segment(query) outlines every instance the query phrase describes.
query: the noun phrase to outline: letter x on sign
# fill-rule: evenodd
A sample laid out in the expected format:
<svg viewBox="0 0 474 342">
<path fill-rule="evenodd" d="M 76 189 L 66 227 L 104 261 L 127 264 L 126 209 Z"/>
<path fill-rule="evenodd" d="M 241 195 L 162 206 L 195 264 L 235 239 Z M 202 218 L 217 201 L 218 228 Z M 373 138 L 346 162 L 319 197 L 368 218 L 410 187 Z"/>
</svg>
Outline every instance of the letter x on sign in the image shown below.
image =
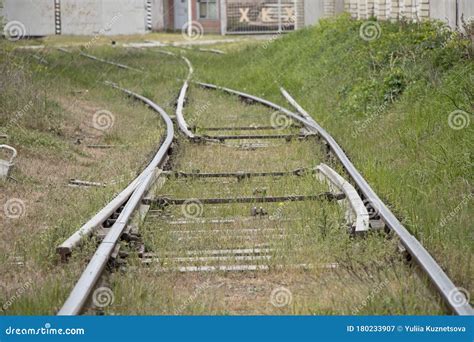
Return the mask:
<svg viewBox="0 0 474 342">
<path fill-rule="evenodd" d="M 241 15 L 239 22 L 250 22 L 248 15 L 250 8 L 239 8 Z"/>
</svg>

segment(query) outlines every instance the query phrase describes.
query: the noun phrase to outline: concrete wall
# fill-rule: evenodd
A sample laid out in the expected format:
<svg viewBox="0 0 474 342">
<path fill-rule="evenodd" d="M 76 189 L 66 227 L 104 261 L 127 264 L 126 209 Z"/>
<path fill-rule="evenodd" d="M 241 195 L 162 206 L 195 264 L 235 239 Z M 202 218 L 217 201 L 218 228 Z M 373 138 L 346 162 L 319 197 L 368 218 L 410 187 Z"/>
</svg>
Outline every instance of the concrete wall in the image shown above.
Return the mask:
<svg viewBox="0 0 474 342">
<path fill-rule="evenodd" d="M 144 0 L 104 0 L 100 1 L 92 0 L 61 0 L 61 18 L 62 34 L 71 35 L 89 35 L 94 34 L 115 35 L 136 34 L 145 33 L 145 19 L 146 17 Z"/>
<path fill-rule="evenodd" d="M 164 0 L 152 0 L 152 27 L 153 31 L 161 31 L 165 29 L 165 17 Z"/>
<path fill-rule="evenodd" d="M 430 0 L 430 9 L 431 17 L 437 19 L 441 20 L 447 23 L 451 26 L 454 27 L 461 24 L 461 18 L 463 17 L 466 22 L 469 18 L 474 19 L 474 0 Z M 456 2 L 458 7 L 456 8 Z"/>
<path fill-rule="evenodd" d="M 305 26 L 312 25 L 316 24 L 321 18 L 329 17 L 340 14 L 346 10 L 346 5 L 345 0 L 304 0 L 304 22 Z"/>
<path fill-rule="evenodd" d="M 466 21 L 469 19 L 474 21 L 474 0 L 459 0 L 459 7 L 458 11 L 459 15 L 459 20 L 461 17 L 461 15 L 464 15 L 464 20 Z"/>
<path fill-rule="evenodd" d="M 26 32 L 26 36 L 34 36 L 53 35 L 55 34 L 54 11 L 54 0 L 4 0 L 3 16 L 5 24 L 11 21 L 19 21 L 25 26 Z"/>
<path fill-rule="evenodd" d="M 430 14 L 431 18 L 438 19 L 448 23 L 451 27 L 456 25 L 456 0 L 430 0 Z"/>
</svg>

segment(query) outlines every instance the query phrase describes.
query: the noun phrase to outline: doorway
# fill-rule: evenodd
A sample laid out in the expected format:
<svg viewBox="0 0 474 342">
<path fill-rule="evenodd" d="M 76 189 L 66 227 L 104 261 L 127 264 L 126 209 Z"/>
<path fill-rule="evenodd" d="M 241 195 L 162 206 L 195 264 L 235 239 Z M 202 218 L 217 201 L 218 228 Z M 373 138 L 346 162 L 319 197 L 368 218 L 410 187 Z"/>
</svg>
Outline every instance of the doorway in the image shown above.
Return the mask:
<svg viewBox="0 0 474 342">
<path fill-rule="evenodd" d="M 174 29 L 179 30 L 183 29 L 183 28 L 186 23 L 188 19 L 188 0 L 174 0 Z"/>
</svg>

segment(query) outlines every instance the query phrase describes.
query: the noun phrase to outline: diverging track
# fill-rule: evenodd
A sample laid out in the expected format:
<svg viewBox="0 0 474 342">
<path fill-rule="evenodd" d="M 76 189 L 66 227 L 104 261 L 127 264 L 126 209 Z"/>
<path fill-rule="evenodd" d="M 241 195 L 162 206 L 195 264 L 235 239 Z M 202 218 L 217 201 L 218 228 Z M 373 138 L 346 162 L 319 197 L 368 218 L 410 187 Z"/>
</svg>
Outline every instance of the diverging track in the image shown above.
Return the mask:
<svg viewBox="0 0 474 342">
<path fill-rule="evenodd" d="M 167 124 L 167 137 L 152 162 L 130 186 L 58 249 L 65 259 L 86 235 L 98 234 L 104 237 L 94 256 L 59 313 L 66 315 L 105 310 L 110 313 L 131 314 L 188 314 L 361 313 L 414 313 L 439 310 L 439 301 L 423 278 L 413 277 L 414 271 L 407 266 L 400 250 L 407 252 L 415 259 L 453 311 L 458 314 L 471 314 L 472 310 L 468 303 L 455 303 L 459 291 L 415 238 L 410 235 L 360 175 L 333 139 L 282 88 L 282 92 L 299 113 L 295 113 L 270 102 L 238 92 L 208 84 L 191 82 L 192 66 L 183 56 L 190 70 L 179 94 L 175 121 L 180 133 L 175 135 L 170 118 L 161 108 L 148 99 L 124 89 L 119 89 L 145 103 L 160 114 Z M 426 298 L 412 308 L 400 298 L 402 292 L 409 298 Z M 110 270 L 123 270 L 102 275 L 108 264 Z M 109 300 L 101 303 L 105 291 Z M 342 177 L 346 173 L 351 177 L 349 182 Z"/>
</svg>

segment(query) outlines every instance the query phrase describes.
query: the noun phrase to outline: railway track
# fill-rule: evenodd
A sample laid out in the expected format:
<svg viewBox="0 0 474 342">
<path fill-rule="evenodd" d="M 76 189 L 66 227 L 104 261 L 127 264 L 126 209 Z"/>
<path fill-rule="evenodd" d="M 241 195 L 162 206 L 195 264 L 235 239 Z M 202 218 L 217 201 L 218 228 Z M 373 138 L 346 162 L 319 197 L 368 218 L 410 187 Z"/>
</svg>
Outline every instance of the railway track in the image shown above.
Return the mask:
<svg viewBox="0 0 474 342">
<path fill-rule="evenodd" d="M 458 304 L 460 292 L 422 245 L 406 229 L 377 195 L 352 164 L 335 140 L 282 88 L 282 94 L 294 108 L 294 112 L 263 99 L 237 91 L 191 80 L 193 71 L 192 65 L 185 57 L 181 57 L 190 69 L 178 96 L 174 120 L 160 107 L 147 98 L 112 83 L 108 85 L 148 106 L 158 113 L 167 126 L 167 134 L 157 153 L 146 169 L 121 193 L 58 248 L 64 261 L 92 233 L 102 239 L 100 244 L 58 315 L 77 315 L 93 309 L 95 291 L 104 284 L 104 272 L 118 267 L 138 276 L 143 268 L 153 269 L 153 275 L 171 274 L 176 277 L 171 282 L 195 282 L 195 274 L 215 274 L 221 279 L 227 274 L 239 274 L 233 279 L 237 284 L 257 273 L 264 273 L 264 278 L 283 271 L 317 269 L 320 276 L 339 268 L 338 259 L 327 253 L 321 253 L 321 239 L 328 245 L 328 235 L 338 241 L 346 241 L 349 248 L 356 248 L 370 231 L 388 231 L 396 237 L 400 250 L 416 262 L 453 313 L 461 315 L 474 314 L 468 302 Z M 88 56 L 98 62 L 114 63 Z"/>
</svg>

